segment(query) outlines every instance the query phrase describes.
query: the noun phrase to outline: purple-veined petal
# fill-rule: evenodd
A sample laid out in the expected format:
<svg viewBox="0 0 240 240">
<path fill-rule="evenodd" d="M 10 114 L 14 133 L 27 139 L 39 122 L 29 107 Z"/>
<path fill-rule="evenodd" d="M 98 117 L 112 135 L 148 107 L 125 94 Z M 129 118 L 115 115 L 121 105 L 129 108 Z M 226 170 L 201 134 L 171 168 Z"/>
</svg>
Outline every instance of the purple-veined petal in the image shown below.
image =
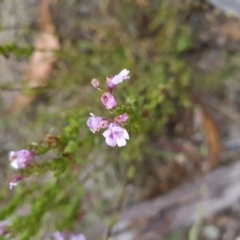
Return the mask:
<svg viewBox="0 0 240 240">
<path fill-rule="evenodd" d="M 115 139 L 110 137 L 106 137 L 105 142 L 106 140 L 106 144 L 112 147 L 116 146 L 116 140 Z"/>
<path fill-rule="evenodd" d="M 123 128 L 119 126 L 114 126 L 113 128 L 112 126 L 112 131 L 115 132 L 123 132 Z"/>
</svg>

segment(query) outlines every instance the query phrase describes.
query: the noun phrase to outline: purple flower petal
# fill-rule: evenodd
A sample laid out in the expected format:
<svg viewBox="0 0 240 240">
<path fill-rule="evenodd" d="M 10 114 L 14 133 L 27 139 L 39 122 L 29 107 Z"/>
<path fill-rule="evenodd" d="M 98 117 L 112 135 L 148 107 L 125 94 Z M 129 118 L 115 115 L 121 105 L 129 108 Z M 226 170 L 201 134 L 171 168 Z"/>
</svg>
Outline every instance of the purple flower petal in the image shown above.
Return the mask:
<svg viewBox="0 0 240 240">
<path fill-rule="evenodd" d="M 12 189 L 13 189 L 13 187 L 17 186 L 20 181 L 24 179 L 24 177 L 22 176 L 18 176 L 14 178 L 9 182 L 9 188 Z"/>
<path fill-rule="evenodd" d="M 101 117 L 96 116 L 92 113 L 90 113 L 91 117 L 89 117 L 88 121 L 87 119 L 87 123 L 86 123 L 90 130 L 91 131 L 94 133 L 97 131 L 101 130 L 100 129 L 108 127 L 109 123 L 109 121 Z"/>
<path fill-rule="evenodd" d="M 106 108 L 108 109 L 112 109 L 117 106 L 117 103 L 114 97 L 111 93 L 107 92 L 103 94 L 101 98 L 101 101 Z"/>
<path fill-rule="evenodd" d="M 107 145 L 111 146 L 112 147 L 116 146 L 116 139 L 115 139 L 111 137 L 107 137 L 105 140 Z"/>
<path fill-rule="evenodd" d="M 114 76 L 111 80 L 111 82 L 115 85 L 119 84 L 120 83 L 124 80 L 126 80 L 130 78 L 130 76 L 128 76 L 129 72 L 127 69 L 123 69 L 120 73 Z"/>
<path fill-rule="evenodd" d="M 103 134 L 103 135 L 106 139 L 105 140 L 107 145 L 111 146 L 113 147 L 117 145 L 120 147 L 125 146 L 126 144 L 126 139 L 130 139 L 129 138 L 128 132 L 117 123 L 110 123 L 108 129 Z"/>
<path fill-rule="evenodd" d="M 112 132 L 110 131 L 112 130 L 107 129 L 109 130 L 107 130 L 103 132 L 103 136 L 106 138 L 110 136 Z"/>
<path fill-rule="evenodd" d="M 19 151 L 11 151 L 9 154 L 10 165 L 14 168 L 17 169 L 23 169 L 27 167 L 31 162 L 34 156 L 36 155 L 35 152 L 26 150 L 21 150 Z"/>
</svg>

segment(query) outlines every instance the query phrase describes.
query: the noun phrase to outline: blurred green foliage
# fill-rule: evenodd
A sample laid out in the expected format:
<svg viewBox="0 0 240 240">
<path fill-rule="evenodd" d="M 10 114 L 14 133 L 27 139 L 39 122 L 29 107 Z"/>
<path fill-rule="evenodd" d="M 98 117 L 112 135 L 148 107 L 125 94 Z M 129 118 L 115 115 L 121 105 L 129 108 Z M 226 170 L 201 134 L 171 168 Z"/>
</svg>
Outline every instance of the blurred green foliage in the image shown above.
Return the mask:
<svg viewBox="0 0 240 240">
<path fill-rule="evenodd" d="M 2 55 L 6 57 L 9 57 L 10 54 L 13 54 L 18 57 L 29 57 L 32 53 L 34 50 L 34 48 L 32 47 L 20 47 L 16 44 L 12 43 L 11 44 L 3 45 L 0 46 L 0 55 Z"/>
</svg>

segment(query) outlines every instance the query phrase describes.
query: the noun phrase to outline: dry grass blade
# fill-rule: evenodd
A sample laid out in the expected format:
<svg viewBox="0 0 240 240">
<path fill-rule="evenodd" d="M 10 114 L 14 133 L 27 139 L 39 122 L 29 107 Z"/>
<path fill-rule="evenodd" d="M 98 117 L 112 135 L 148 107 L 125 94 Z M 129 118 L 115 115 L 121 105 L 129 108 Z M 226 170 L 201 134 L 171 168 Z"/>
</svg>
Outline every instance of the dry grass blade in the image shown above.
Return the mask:
<svg viewBox="0 0 240 240">
<path fill-rule="evenodd" d="M 209 159 L 206 166 L 204 166 L 204 170 L 209 170 L 216 167 L 218 165 L 220 153 L 221 153 L 221 144 L 219 132 L 215 121 L 211 115 L 206 108 L 205 105 L 201 99 L 196 95 L 191 95 L 191 98 L 195 104 L 199 107 L 200 120 L 201 121 L 197 120 L 198 121 L 197 125 L 201 124 L 203 129 L 205 133 L 205 138 L 206 138 L 209 150 L 208 159 Z"/>
<path fill-rule="evenodd" d="M 205 133 L 209 147 L 209 155 L 210 159 L 209 163 L 209 167 L 212 168 L 216 167 L 218 165 L 218 161 L 221 149 L 220 139 L 219 138 L 219 134 L 215 123 L 212 117 L 207 111 L 208 110 L 204 109 L 201 105 L 203 121 L 203 125 Z"/>
</svg>

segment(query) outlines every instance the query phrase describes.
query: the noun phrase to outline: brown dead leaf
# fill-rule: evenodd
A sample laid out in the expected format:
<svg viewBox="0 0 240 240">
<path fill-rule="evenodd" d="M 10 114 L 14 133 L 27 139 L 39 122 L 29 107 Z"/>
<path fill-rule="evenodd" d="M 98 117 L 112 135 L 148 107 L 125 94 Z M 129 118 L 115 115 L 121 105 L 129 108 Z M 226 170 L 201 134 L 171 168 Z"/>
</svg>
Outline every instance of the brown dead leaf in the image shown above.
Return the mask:
<svg viewBox="0 0 240 240">
<path fill-rule="evenodd" d="M 206 108 L 205 105 L 199 97 L 193 94 L 190 94 L 191 98 L 196 105 L 197 107 L 197 115 L 198 115 L 197 119 L 195 118 L 197 121 L 195 124 L 195 128 L 199 128 L 201 124 L 203 129 L 204 130 L 206 139 L 208 144 L 209 151 L 209 155 L 208 164 L 207 162 L 206 170 L 210 170 L 218 165 L 219 156 L 221 151 L 221 143 L 219 133 L 216 122 L 215 122 L 213 118 Z"/>
<path fill-rule="evenodd" d="M 212 168 L 216 167 L 218 165 L 218 161 L 221 149 L 219 134 L 216 124 L 211 115 L 203 106 L 204 105 L 200 105 L 201 109 L 203 122 L 203 126 L 206 137 L 208 143 L 209 149 L 209 167 Z"/>
<path fill-rule="evenodd" d="M 59 41 L 55 35 L 55 28 L 52 22 L 50 13 L 49 8 L 50 4 L 55 4 L 57 0 L 42 0 L 40 5 L 39 20 L 41 24 L 41 32 L 36 36 L 34 46 L 34 51 L 30 59 L 29 64 L 25 75 L 26 83 L 25 81 L 26 88 L 36 88 L 43 87 L 47 86 L 49 77 L 52 71 L 53 66 L 57 59 L 55 52 L 60 49 L 60 45 Z M 14 103 L 10 109 L 8 113 L 14 113 L 18 112 L 28 105 L 33 102 L 36 97 L 36 94 L 28 94 L 21 92 L 17 97 Z"/>
</svg>

